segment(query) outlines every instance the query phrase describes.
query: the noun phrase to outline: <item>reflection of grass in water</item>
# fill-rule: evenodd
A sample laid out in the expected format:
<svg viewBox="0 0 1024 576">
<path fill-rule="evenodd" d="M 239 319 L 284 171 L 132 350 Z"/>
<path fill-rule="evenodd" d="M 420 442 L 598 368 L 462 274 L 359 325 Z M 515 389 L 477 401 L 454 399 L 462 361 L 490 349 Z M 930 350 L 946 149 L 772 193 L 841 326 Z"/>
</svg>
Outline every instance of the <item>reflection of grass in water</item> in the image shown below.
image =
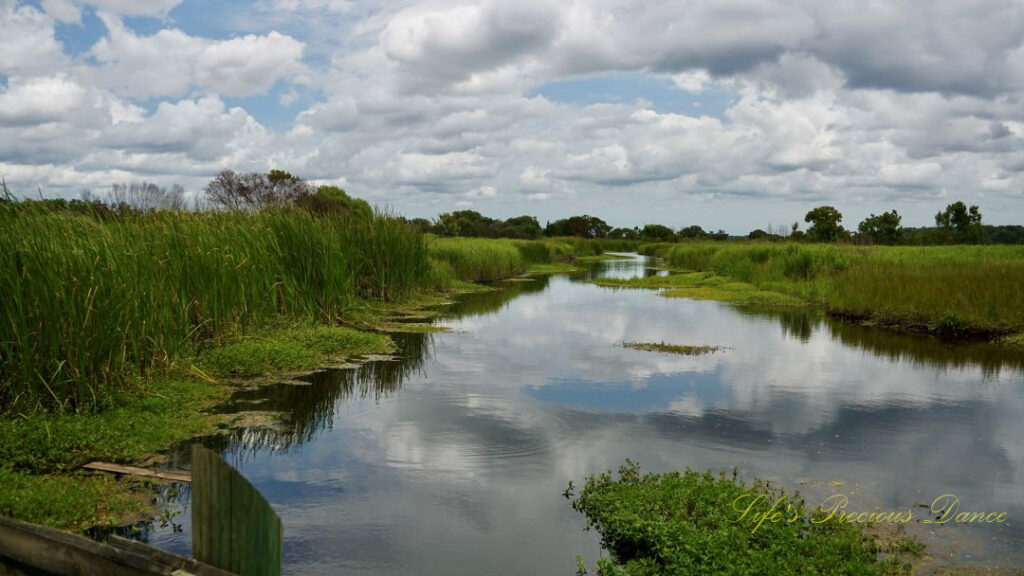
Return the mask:
<svg viewBox="0 0 1024 576">
<path fill-rule="evenodd" d="M 1003 369 L 1019 373 L 1024 372 L 1024 356 L 1010 346 L 994 346 L 987 342 L 949 343 L 933 337 L 895 332 L 836 320 L 813 308 L 768 308 L 756 306 L 736 306 L 736 312 L 745 316 L 777 320 L 784 335 L 807 343 L 815 333 L 822 330 L 834 340 L 846 346 L 868 351 L 875 356 L 895 362 L 904 362 L 917 367 L 927 367 L 969 369 L 978 368 L 985 377 L 997 376 Z"/>
<path fill-rule="evenodd" d="M 669 353 L 691 356 L 695 356 L 714 353 L 724 349 L 720 346 L 700 345 L 679 345 L 667 344 L 663 342 L 657 343 L 629 342 L 624 342 L 622 347 L 645 351 Z"/>
<path fill-rule="evenodd" d="M 430 357 L 433 344 L 432 335 L 419 333 L 398 333 L 390 335 L 398 345 L 399 355 L 396 360 L 367 362 L 354 368 L 325 370 L 302 378 L 308 385 L 277 384 L 238 392 L 232 398 L 233 411 L 253 409 L 282 414 L 278 425 L 238 429 L 204 439 L 203 445 L 221 452 L 234 452 L 237 458 L 258 448 L 279 449 L 310 442 L 321 432 L 332 428 L 336 408 L 341 402 L 355 398 L 381 400 L 398 392 L 409 377 L 420 372 L 425 361 Z"/>
<path fill-rule="evenodd" d="M 698 273 L 694 272 L 661 276 L 635 277 L 626 279 L 612 278 L 599 278 L 591 281 L 595 284 L 608 287 L 663 289 L 662 296 L 723 301 L 738 304 L 752 304 L 770 306 L 806 306 L 807 302 L 797 298 L 776 292 L 761 289 L 751 284 L 733 280 L 710 273 Z"/>
<path fill-rule="evenodd" d="M 588 477 L 581 493 L 575 499 L 572 484 L 565 493 L 575 509 L 587 515 L 589 526 L 597 529 L 612 557 L 598 560 L 598 574 L 621 576 L 663 576 L 701 574 L 732 575 L 799 574 L 843 574 L 874 575 L 907 573 L 910 567 L 903 562 L 922 548 L 902 535 L 887 541 L 876 540 L 857 524 L 824 519 L 827 514 L 819 509 L 809 512 L 801 498 L 760 482 L 748 487 L 735 477 L 690 471 L 661 474 L 642 473 L 638 465 L 628 460 L 615 477 L 610 472 Z M 756 513 L 766 513 L 782 497 L 778 517 L 760 523 Z M 749 506 L 752 512 L 742 515 Z M 878 553 L 888 556 L 880 560 Z"/>
</svg>

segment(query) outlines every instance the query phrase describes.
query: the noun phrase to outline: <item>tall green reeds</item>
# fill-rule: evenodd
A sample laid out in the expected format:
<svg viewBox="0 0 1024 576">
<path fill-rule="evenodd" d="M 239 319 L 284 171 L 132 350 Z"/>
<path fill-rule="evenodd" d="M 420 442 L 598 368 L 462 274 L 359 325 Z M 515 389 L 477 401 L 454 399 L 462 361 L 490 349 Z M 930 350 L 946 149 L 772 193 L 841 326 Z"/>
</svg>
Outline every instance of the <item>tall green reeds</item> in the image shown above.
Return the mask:
<svg viewBox="0 0 1024 576">
<path fill-rule="evenodd" d="M 422 285 L 430 271 L 424 240 L 398 220 L 382 215 L 366 220 L 314 216 L 302 211 L 203 213 L 162 212 L 98 219 L 88 215 L 49 211 L 10 203 L 0 205 L 0 376 L 0 411 L 79 410 L 103 406 L 113 394 L 127 387 L 133 375 L 149 373 L 229 333 L 283 316 L 334 320 L 359 298 L 398 299 Z"/>
<path fill-rule="evenodd" d="M 856 246 L 785 243 L 728 243 L 696 242 L 670 245 L 649 245 L 646 251 L 664 258 L 671 266 L 688 270 L 709 271 L 741 280 L 759 287 L 815 301 L 837 313 L 875 321 L 909 325 L 935 332 L 974 332 L 993 335 L 1024 330 L 1024 246 L 860 247 Z"/>
</svg>

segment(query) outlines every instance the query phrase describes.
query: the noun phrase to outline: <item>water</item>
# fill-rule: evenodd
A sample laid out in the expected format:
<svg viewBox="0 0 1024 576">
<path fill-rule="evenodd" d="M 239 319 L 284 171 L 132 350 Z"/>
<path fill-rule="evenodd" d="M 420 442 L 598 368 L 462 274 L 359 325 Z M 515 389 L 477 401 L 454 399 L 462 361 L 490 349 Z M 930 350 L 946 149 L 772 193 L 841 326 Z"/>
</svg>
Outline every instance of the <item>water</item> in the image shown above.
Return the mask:
<svg viewBox="0 0 1024 576">
<path fill-rule="evenodd" d="M 448 311 L 452 333 L 399 335 L 403 359 L 312 375 L 307 386 L 284 384 L 238 394 L 232 408 L 284 412 L 284 425 L 270 429 L 247 429 L 203 440 L 220 451 L 267 496 L 285 523 L 284 562 L 288 574 L 573 574 L 577 552 L 591 563 L 600 555 L 599 539 L 561 495 L 571 480 L 580 485 L 587 474 L 613 469 L 631 457 L 648 470 L 737 469 L 744 478 L 768 478 L 806 493 L 811 503 L 837 491 L 849 495 L 851 510 L 914 510 L 947 492 L 959 496 L 962 511 L 1008 512 L 1010 521 L 1002 525 L 912 527 L 941 559 L 995 564 L 1024 562 L 1016 543 L 1024 541 L 1024 361 L 986 345 L 959 346 L 834 323 L 807 312 L 773 313 L 739 309 L 715 302 L 660 298 L 652 291 L 612 290 L 581 282 L 592 275 L 629 276 L 652 273 L 640 259 L 596 264 L 587 274 L 508 283 L 505 291 L 467 296 Z M 179 500 L 181 531 L 151 525 L 145 536 L 153 544 L 180 553 L 189 553 L 188 492 Z M 691 357 L 623 349 L 623 341 L 725 346 L 721 353 Z"/>
</svg>

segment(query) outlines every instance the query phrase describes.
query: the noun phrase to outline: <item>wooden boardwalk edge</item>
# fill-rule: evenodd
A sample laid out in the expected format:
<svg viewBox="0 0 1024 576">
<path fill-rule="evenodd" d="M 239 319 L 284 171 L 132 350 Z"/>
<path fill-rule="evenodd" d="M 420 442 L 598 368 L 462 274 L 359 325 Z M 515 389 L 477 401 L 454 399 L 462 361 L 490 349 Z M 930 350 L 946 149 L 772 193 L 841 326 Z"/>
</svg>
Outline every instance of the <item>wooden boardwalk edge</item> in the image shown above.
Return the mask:
<svg viewBox="0 0 1024 576">
<path fill-rule="evenodd" d="M 144 544 L 114 537 L 107 543 L 97 542 L 84 536 L 6 518 L 0 516 L 0 562 L 7 559 L 60 576 L 68 575 L 85 576 L 168 576 L 172 574 L 202 576 L 233 576 L 230 572 L 193 560 L 150 547 Z"/>
<path fill-rule="evenodd" d="M 97 461 L 81 466 L 86 469 L 108 472 L 118 474 L 122 474 L 183 482 L 192 482 L 192 473 L 181 471 L 161 471 Z"/>
</svg>

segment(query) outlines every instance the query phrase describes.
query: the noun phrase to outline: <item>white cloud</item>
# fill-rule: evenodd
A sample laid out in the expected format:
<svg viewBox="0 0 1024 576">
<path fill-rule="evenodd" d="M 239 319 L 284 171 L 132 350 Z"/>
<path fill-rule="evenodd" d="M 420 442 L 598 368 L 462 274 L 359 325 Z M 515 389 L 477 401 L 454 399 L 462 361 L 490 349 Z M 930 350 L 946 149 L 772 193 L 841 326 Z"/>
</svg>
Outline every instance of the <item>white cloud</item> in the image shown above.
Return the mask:
<svg viewBox="0 0 1024 576">
<path fill-rule="evenodd" d="M 543 219 L 581 212 L 597 214 L 620 226 L 662 220 L 673 226 L 696 223 L 737 232 L 795 219 L 816 202 L 835 204 L 852 215 L 897 207 L 910 224 L 927 224 L 941 200 L 980 201 L 987 220 L 1024 218 L 1024 207 L 1013 208 L 1024 186 L 1024 123 L 1018 114 L 1024 97 L 1024 18 L 1009 0 L 976 2 L 807 3 L 801 0 L 744 0 L 673 2 L 486 0 L 478 1 L 263 0 L 226 40 L 197 37 L 186 20 L 142 34 L 115 13 L 166 16 L 179 2 L 95 2 L 108 31 L 85 55 L 73 55 L 56 40 L 56 20 L 76 26 L 83 2 L 45 0 L 42 10 L 10 0 L 0 0 L 0 70 L 8 79 L 0 97 L 0 146 L 5 174 L 18 174 L 23 186 L 156 174 L 197 185 L 224 166 L 246 171 L 276 165 L 317 180 L 346 179 L 346 188 L 414 215 L 430 216 L 470 200 L 478 209 L 521 214 L 523 201 Z M 656 79 L 678 89 L 679 105 L 641 92 L 609 103 L 585 93 L 582 103 L 559 103 L 537 94 L 555 94 L 546 83 L 607 76 Z M 225 98 L 262 97 L 253 113 L 225 104 Z M 253 117 L 270 117 L 269 130 Z"/>
<path fill-rule="evenodd" d="M 83 72 L 98 83 L 120 94 L 135 97 L 183 97 L 196 88 L 227 96 L 246 96 L 264 93 L 280 80 L 297 78 L 306 70 L 301 63 L 303 44 L 293 38 L 273 31 L 264 36 L 250 35 L 222 41 L 214 41 L 189 35 L 178 29 L 164 29 L 151 36 L 140 36 L 125 26 L 119 18 L 103 13 L 102 19 L 109 33 L 92 47 L 91 54 L 101 65 Z"/>
<path fill-rule="evenodd" d="M 58 71 L 67 65 L 61 46 L 54 37 L 54 21 L 47 15 L 31 6 L 21 5 L 13 0 L 0 0 L 0 74 L 8 75 L 48 73 Z"/>
<path fill-rule="evenodd" d="M 35 125 L 64 120 L 70 113 L 83 105 L 86 97 L 86 90 L 73 81 L 68 79 L 66 75 L 61 74 L 52 77 L 10 78 L 8 89 L 0 94 L 0 125 Z"/>
</svg>

